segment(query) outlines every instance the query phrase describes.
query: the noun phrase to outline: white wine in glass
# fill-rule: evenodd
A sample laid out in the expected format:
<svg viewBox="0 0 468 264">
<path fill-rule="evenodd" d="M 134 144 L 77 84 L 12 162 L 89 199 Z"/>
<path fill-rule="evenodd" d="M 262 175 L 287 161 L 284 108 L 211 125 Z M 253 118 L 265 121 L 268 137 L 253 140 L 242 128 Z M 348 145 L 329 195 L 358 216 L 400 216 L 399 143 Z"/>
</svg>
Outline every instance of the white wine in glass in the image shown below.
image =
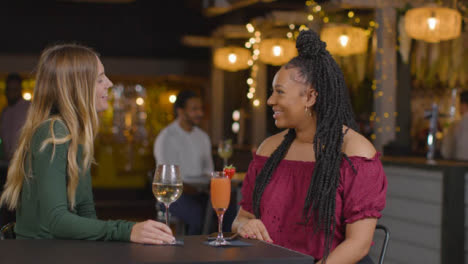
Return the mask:
<svg viewBox="0 0 468 264">
<path fill-rule="evenodd" d="M 157 200 L 165 204 L 170 204 L 174 202 L 181 196 L 183 189 L 183 184 L 167 184 L 153 183 L 152 189 L 153 193 Z"/>
<path fill-rule="evenodd" d="M 169 208 L 170 204 L 176 201 L 181 195 L 183 191 L 183 184 L 180 172 L 179 166 L 171 164 L 163 164 L 157 166 L 154 176 L 152 188 L 153 193 L 156 199 L 164 204 L 166 209 L 165 218 L 166 216 L 166 225 L 170 226 L 169 225 Z"/>
</svg>

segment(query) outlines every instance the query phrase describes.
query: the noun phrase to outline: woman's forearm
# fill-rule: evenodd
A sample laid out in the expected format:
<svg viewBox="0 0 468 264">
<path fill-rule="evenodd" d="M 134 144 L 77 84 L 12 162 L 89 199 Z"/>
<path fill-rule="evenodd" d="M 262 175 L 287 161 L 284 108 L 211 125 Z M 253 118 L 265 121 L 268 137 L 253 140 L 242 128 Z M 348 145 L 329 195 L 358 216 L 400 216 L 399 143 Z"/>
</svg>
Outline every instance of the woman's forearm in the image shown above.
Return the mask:
<svg viewBox="0 0 468 264">
<path fill-rule="evenodd" d="M 333 264 L 337 263 L 342 264 L 350 264 L 359 262 L 363 258 L 369 253 L 369 244 L 359 240 L 345 239 L 342 243 L 335 248 L 329 255 L 326 261 L 326 264 Z M 317 263 L 319 264 L 323 264 L 322 260 Z"/>
<path fill-rule="evenodd" d="M 240 208 L 239 212 L 232 224 L 232 232 L 238 232 L 238 230 L 241 226 L 247 222 L 252 219 L 255 219 L 255 216 Z"/>
<path fill-rule="evenodd" d="M 328 264 L 341 263 L 339 264 L 357 263 L 367 255 L 371 246 L 374 233 L 375 227 L 377 223 L 377 219 L 373 218 L 365 218 L 367 219 L 362 219 L 348 225 L 347 223 L 346 230 L 345 240 L 336 247 L 329 255 L 326 262 Z M 318 263 L 322 264 L 322 261 L 318 262 Z"/>
</svg>

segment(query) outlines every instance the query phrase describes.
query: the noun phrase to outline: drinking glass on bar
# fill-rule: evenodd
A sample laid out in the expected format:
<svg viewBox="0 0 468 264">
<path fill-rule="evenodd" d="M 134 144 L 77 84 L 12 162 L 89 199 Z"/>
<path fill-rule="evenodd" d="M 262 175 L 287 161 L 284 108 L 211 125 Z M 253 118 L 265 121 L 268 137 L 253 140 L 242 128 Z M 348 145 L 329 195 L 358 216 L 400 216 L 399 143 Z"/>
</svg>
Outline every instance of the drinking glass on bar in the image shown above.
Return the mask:
<svg viewBox="0 0 468 264">
<path fill-rule="evenodd" d="M 157 166 L 154 176 L 152 187 L 153 194 L 157 200 L 165 205 L 166 211 L 165 215 L 166 221 L 166 225 L 169 226 L 169 208 L 170 204 L 176 201 L 181 195 L 183 191 L 183 184 L 180 172 L 179 166 L 170 164 L 163 164 Z"/>
<path fill-rule="evenodd" d="M 229 140 L 220 141 L 218 145 L 218 154 L 223 160 L 223 168 L 227 166 L 228 164 L 228 159 L 232 156 L 233 150 L 232 144 L 232 140 L 228 139 Z"/>
<path fill-rule="evenodd" d="M 209 243 L 210 245 L 215 246 L 229 245 L 230 243 L 224 239 L 222 229 L 223 216 L 227 209 L 229 205 L 231 193 L 231 182 L 229 178 L 225 173 L 221 171 L 213 172 L 212 171 L 210 187 L 211 191 L 211 198 L 212 206 L 216 213 L 218 217 L 218 234 L 217 239 Z"/>
</svg>

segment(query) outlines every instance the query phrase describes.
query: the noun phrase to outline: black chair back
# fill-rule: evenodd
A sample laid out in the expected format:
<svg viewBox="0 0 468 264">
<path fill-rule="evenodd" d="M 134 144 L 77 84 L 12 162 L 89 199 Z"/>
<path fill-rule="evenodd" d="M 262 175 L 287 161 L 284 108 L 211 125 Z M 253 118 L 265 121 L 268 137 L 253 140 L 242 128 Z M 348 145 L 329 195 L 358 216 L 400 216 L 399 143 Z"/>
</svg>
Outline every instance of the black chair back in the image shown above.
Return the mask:
<svg viewBox="0 0 468 264">
<path fill-rule="evenodd" d="M 389 229 L 385 226 L 377 223 L 376 230 L 381 230 L 384 232 L 385 236 L 383 241 L 378 264 L 383 264 L 384 262 L 385 256 L 387 249 L 389 241 L 390 235 Z"/>
<path fill-rule="evenodd" d="M 3 226 L 0 230 L 0 240 L 11 239 L 15 239 L 16 237 L 14 230 L 15 223 L 13 222 L 8 224 L 7 224 Z"/>
</svg>

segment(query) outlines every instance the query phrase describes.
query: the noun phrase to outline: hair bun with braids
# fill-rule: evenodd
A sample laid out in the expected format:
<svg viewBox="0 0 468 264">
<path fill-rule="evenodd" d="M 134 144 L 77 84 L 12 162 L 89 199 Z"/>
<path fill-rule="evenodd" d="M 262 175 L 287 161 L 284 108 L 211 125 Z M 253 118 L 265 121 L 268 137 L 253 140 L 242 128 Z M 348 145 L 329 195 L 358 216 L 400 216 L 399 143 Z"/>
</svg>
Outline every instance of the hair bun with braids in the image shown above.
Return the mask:
<svg viewBox="0 0 468 264">
<path fill-rule="evenodd" d="M 308 58 L 324 54 L 326 53 L 326 43 L 320 40 L 319 35 L 315 32 L 311 30 L 302 30 L 299 34 L 296 42 L 296 46 L 298 53 L 300 57 Z"/>
</svg>

